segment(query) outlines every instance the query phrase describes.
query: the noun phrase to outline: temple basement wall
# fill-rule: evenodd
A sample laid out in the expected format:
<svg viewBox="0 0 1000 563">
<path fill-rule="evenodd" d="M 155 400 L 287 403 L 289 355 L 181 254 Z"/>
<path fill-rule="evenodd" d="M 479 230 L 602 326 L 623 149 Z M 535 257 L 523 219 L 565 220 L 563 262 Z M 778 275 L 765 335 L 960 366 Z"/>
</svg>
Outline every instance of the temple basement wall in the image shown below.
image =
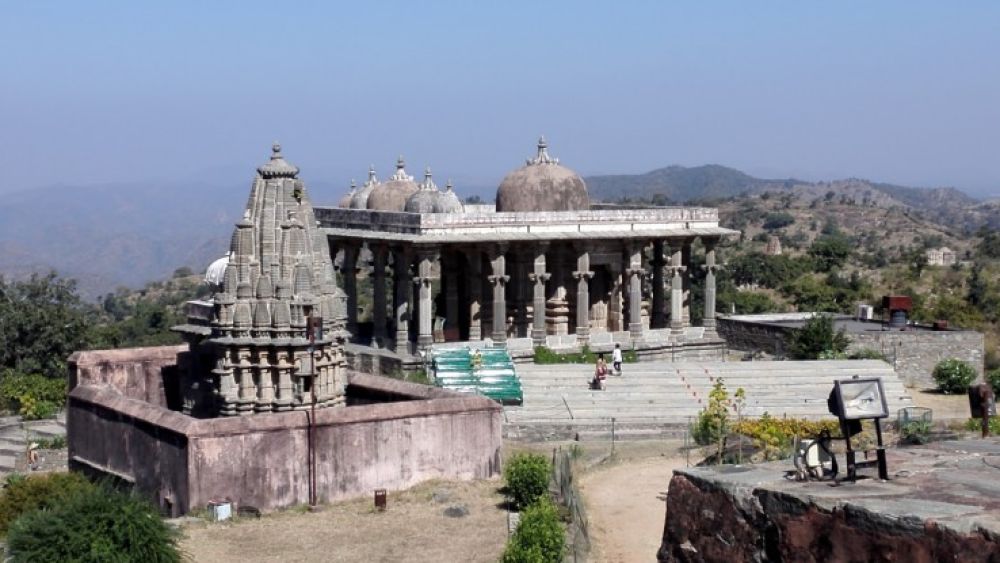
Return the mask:
<svg viewBox="0 0 1000 563">
<path fill-rule="evenodd" d="M 71 469 L 113 478 L 131 485 L 157 502 L 166 512 L 176 516 L 206 505 L 211 499 L 224 498 L 265 510 L 308 503 L 309 497 L 309 411 L 261 414 L 249 416 L 205 419 L 194 418 L 138 398 L 142 384 L 128 380 L 130 376 L 146 381 L 146 371 L 156 358 L 167 368 L 166 350 L 154 349 L 147 356 L 133 349 L 133 364 L 119 357 L 115 369 L 85 369 L 87 361 L 76 363 L 76 386 L 70 393 L 67 410 L 67 434 Z M 370 494 L 377 488 L 400 490 L 429 479 L 486 479 L 500 474 L 502 436 L 501 407 L 491 400 L 380 377 L 354 375 L 347 389 L 348 407 L 316 409 L 315 437 L 318 499 L 323 503 Z"/>
<path fill-rule="evenodd" d="M 967 362 L 975 368 L 980 377 L 984 374 L 984 334 L 975 331 L 957 330 L 934 331 L 921 330 L 917 331 L 872 331 L 847 334 L 851 341 L 847 353 L 867 349 L 874 349 L 884 354 L 908 387 L 931 388 L 936 386 L 931 375 L 936 364 L 945 358 L 955 358 Z M 784 357 L 787 349 L 787 339 L 793 329 L 769 324 L 732 320 L 723 317 L 717 320 L 719 333 L 726 341 L 729 348 L 749 352 L 762 351 L 777 357 Z"/>
</svg>

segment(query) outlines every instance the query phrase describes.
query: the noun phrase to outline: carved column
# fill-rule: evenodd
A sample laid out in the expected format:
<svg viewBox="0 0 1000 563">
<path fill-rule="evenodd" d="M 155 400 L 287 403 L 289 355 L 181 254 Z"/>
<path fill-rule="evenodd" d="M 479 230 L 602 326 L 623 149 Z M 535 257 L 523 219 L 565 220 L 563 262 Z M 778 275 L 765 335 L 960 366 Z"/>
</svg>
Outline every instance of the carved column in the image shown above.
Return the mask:
<svg viewBox="0 0 1000 563">
<path fill-rule="evenodd" d="M 666 323 L 666 317 L 664 293 L 663 269 L 665 264 L 663 253 L 663 240 L 655 240 L 653 243 L 653 252 L 651 264 L 652 270 L 652 300 L 651 324 L 652 328 L 663 328 Z"/>
<path fill-rule="evenodd" d="M 411 276 L 409 268 L 409 252 L 404 248 L 394 250 L 393 256 L 394 278 L 394 303 L 395 339 L 395 353 L 400 354 L 409 354 L 409 323 L 411 308 L 410 304 L 411 290 Z"/>
<path fill-rule="evenodd" d="M 536 247 L 533 265 L 533 270 L 529 275 L 529 280 L 533 282 L 533 312 L 531 336 L 535 346 L 541 346 L 545 344 L 546 336 L 546 283 L 552 275 L 546 272 L 546 258 L 545 251 L 548 243 L 541 243 Z"/>
<path fill-rule="evenodd" d="M 717 238 L 701 239 L 705 247 L 705 264 L 702 266 L 706 274 L 705 280 L 704 307 L 703 325 L 704 327 L 704 338 L 718 338 L 716 326 L 716 279 L 715 272 L 722 268 L 716 264 L 716 246 L 718 242 Z"/>
<path fill-rule="evenodd" d="M 669 267 L 669 271 L 671 275 L 671 302 L 670 329 L 671 335 L 678 339 L 682 337 L 684 332 L 683 313 L 683 279 L 682 275 L 686 268 L 682 264 L 682 241 L 678 240 L 670 240 L 671 256 L 671 262 Z"/>
<path fill-rule="evenodd" d="M 379 347 L 383 347 L 387 338 L 386 329 L 386 272 L 388 248 L 384 245 L 379 244 L 372 247 L 373 257 L 373 309 L 372 313 L 373 323 L 373 340 Z"/>
<path fill-rule="evenodd" d="M 488 279 L 493 288 L 493 324 L 491 337 L 495 342 L 502 343 L 507 341 L 506 324 L 507 320 L 505 290 L 509 277 L 505 272 L 506 265 L 505 246 L 499 245 L 491 249 L 491 274 Z"/>
<path fill-rule="evenodd" d="M 441 258 L 441 270 L 444 278 L 445 304 L 445 328 L 450 331 L 454 331 L 457 337 L 459 330 L 459 274 L 457 266 L 454 262 L 454 254 L 448 254 L 447 264 L 443 256 Z"/>
<path fill-rule="evenodd" d="M 480 311 L 482 298 L 482 271 L 481 254 L 479 248 L 474 248 L 466 251 L 466 255 L 469 268 L 467 277 L 469 285 L 469 324 L 468 337 L 469 341 L 478 341 L 482 339 L 482 320 Z"/>
<path fill-rule="evenodd" d="M 629 327 L 630 337 L 634 340 L 640 340 L 643 334 L 641 316 L 642 308 L 641 299 L 642 277 L 644 273 L 642 266 L 642 246 L 638 243 L 631 243 L 628 247 L 629 257 L 629 266 L 625 273 L 628 277 L 629 281 Z"/>
<path fill-rule="evenodd" d="M 572 275 L 577 279 L 576 326 L 576 332 L 578 341 L 581 345 L 589 342 L 590 330 L 590 310 L 589 279 L 595 274 L 590 269 L 590 259 L 588 250 L 584 247 L 578 249 L 577 268 Z"/>
<path fill-rule="evenodd" d="M 352 337 L 357 334 L 358 306 L 357 283 L 357 274 L 359 270 L 357 264 L 360 251 L 360 246 L 353 241 L 345 241 L 342 246 L 343 250 L 342 274 L 344 282 L 344 288 L 347 298 L 346 306 L 347 310 L 347 330 L 351 333 Z"/>
<path fill-rule="evenodd" d="M 690 268 L 691 258 L 692 242 L 689 238 L 682 246 L 682 264 L 686 269 L 682 272 L 683 290 L 683 304 L 682 319 L 685 327 L 691 326 L 690 306 L 691 304 L 691 273 Z"/>
<path fill-rule="evenodd" d="M 432 319 L 432 272 L 433 262 L 438 259 L 436 251 L 428 249 L 419 251 L 418 255 L 417 274 L 413 279 L 416 290 L 416 297 L 419 301 L 418 312 L 418 329 L 417 344 L 422 349 L 429 347 L 433 344 Z"/>
</svg>

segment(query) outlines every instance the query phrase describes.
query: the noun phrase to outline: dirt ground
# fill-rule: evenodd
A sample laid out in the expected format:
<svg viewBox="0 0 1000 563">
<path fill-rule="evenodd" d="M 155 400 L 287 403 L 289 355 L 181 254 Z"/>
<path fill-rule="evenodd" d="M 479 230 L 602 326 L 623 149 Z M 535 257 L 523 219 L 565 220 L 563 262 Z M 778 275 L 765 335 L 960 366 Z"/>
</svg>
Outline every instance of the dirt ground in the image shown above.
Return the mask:
<svg viewBox="0 0 1000 563">
<path fill-rule="evenodd" d="M 679 452 L 679 443 L 672 441 L 642 441 L 620 444 L 613 457 L 588 469 L 578 481 L 585 504 L 590 525 L 591 547 L 590 561 L 623 563 L 654 561 L 662 537 L 665 513 L 665 502 L 662 498 L 666 492 L 673 469 L 685 466 L 685 459 Z"/>
<path fill-rule="evenodd" d="M 945 394 L 929 389 L 908 389 L 916 406 L 931 408 L 934 420 L 944 420 L 951 419 L 963 421 L 967 420 L 970 416 L 968 400 L 966 395 Z"/>
<path fill-rule="evenodd" d="M 247 519 L 218 523 L 195 523 L 183 527 L 182 549 L 196 562 L 224 563 L 230 561 L 244 563 L 267 562 L 369 562 L 432 561 L 493 562 L 498 560 L 507 538 L 507 515 L 502 507 L 503 497 L 496 491 L 501 485 L 499 480 L 471 482 L 431 482 L 400 493 L 389 493 L 386 512 L 375 512 L 371 498 L 326 506 L 320 512 L 310 513 L 300 510 L 289 510 L 266 515 L 258 519 Z M 461 517 L 445 516 L 446 509 L 463 506 L 469 513 Z"/>
</svg>

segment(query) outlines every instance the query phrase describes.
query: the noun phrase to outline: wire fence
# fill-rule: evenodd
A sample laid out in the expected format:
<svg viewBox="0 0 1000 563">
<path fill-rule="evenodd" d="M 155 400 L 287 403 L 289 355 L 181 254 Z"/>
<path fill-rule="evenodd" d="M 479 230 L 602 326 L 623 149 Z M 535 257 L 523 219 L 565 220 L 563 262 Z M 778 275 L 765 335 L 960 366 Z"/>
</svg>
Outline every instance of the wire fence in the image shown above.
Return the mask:
<svg viewBox="0 0 1000 563">
<path fill-rule="evenodd" d="M 574 562 L 586 561 L 591 547 L 589 532 L 589 523 L 581 494 L 575 483 L 572 449 L 565 450 L 561 447 L 554 450 L 553 455 L 553 480 L 558 490 L 560 502 L 568 512 L 570 521 L 568 527 L 569 554 Z"/>
</svg>

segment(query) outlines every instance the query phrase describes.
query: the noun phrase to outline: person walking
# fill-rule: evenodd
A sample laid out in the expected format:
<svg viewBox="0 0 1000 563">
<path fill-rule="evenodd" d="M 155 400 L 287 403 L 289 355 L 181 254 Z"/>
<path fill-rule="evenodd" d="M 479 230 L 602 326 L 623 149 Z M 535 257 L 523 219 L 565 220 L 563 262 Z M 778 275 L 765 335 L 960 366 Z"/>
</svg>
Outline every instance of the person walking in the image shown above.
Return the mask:
<svg viewBox="0 0 1000 563">
<path fill-rule="evenodd" d="M 614 369 L 617 376 L 622 376 L 622 370 L 623 354 L 619 344 L 616 344 L 612 354 L 612 364 Z"/>
</svg>

